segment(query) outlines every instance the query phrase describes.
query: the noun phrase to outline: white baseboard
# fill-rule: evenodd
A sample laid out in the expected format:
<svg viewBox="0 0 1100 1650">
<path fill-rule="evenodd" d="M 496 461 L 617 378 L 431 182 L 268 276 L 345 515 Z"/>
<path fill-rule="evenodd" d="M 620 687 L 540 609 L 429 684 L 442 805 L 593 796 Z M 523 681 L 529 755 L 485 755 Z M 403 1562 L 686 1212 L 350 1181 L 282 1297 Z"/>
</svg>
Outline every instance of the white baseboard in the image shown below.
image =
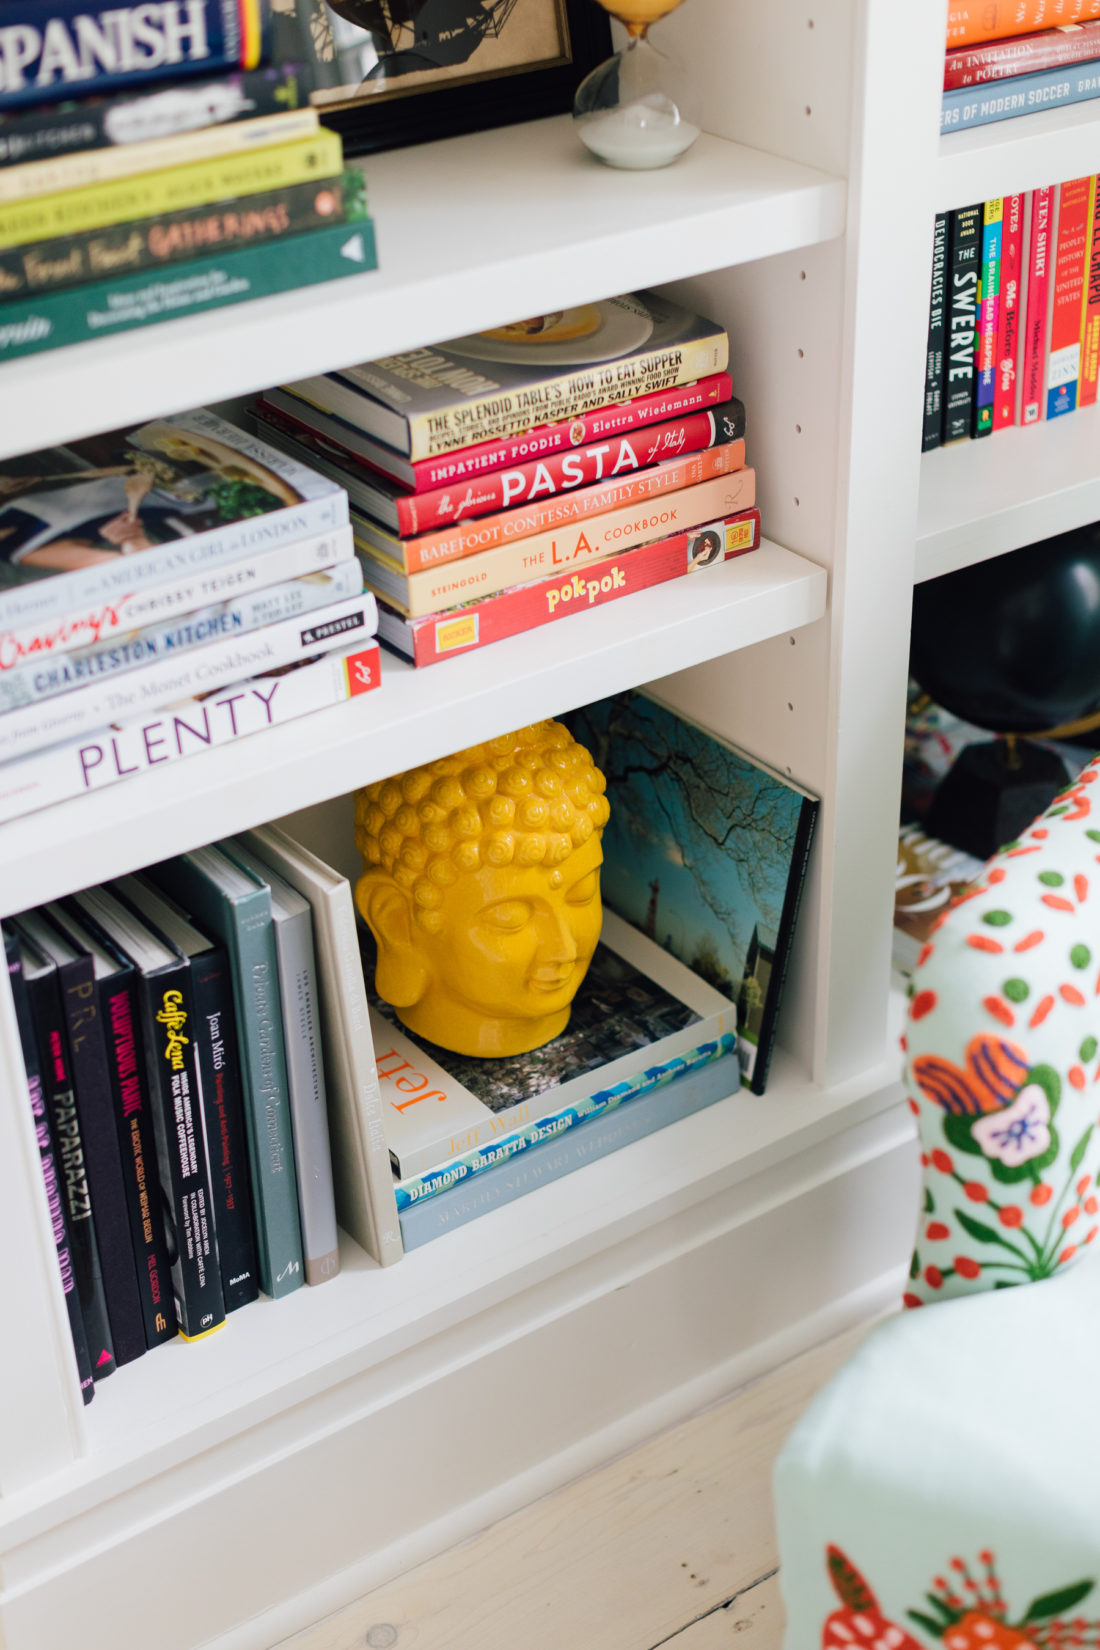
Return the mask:
<svg viewBox="0 0 1100 1650">
<path fill-rule="evenodd" d="M 886 1308 L 898 1298 L 916 1209 L 917 1164 L 910 1117 L 900 1106 L 878 1114 L 555 1276 L 381 1366 L 367 1371 L 56 1528 L 39 1527 L 6 1556 L 0 1600 L 0 1643 L 13 1650 L 80 1642 L 81 1650 L 262 1650 L 830 1336 Z"/>
</svg>

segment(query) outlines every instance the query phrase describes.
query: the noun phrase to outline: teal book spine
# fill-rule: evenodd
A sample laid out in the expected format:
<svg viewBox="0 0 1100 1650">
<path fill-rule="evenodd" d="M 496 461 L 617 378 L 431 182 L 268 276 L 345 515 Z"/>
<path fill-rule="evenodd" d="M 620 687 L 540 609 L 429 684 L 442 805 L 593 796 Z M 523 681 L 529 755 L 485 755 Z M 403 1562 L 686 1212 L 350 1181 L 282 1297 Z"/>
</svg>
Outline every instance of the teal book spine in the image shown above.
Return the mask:
<svg viewBox="0 0 1100 1650">
<path fill-rule="evenodd" d="M 258 298 L 318 284 L 378 267 L 372 222 L 366 219 L 338 224 L 275 242 L 248 246 L 191 261 L 176 268 L 121 277 L 0 305 L 0 361 L 4 361 Z"/>
<path fill-rule="evenodd" d="M 256 1225 L 259 1276 L 262 1289 L 275 1300 L 292 1292 L 303 1285 L 303 1255 L 276 952 L 269 889 L 257 885 L 246 893 L 231 895 L 220 889 L 191 853 L 150 868 L 148 875 L 227 948 L 231 966 Z"/>
</svg>

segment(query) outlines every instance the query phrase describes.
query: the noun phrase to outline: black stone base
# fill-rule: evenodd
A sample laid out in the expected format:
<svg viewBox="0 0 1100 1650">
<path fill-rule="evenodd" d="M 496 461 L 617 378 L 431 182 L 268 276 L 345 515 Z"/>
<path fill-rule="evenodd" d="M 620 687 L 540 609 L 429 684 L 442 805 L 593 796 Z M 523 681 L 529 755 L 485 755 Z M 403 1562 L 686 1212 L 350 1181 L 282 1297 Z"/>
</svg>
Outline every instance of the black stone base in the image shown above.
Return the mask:
<svg viewBox="0 0 1100 1650">
<path fill-rule="evenodd" d="M 1069 776 L 1059 756 L 1025 739 L 1016 741 L 1017 767 L 1008 765 L 1009 746 L 1003 741 L 965 746 L 939 787 L 925 822 L 926 832 L 982 860 L 1021 835 L 1069 782 Z"/>
</svg>

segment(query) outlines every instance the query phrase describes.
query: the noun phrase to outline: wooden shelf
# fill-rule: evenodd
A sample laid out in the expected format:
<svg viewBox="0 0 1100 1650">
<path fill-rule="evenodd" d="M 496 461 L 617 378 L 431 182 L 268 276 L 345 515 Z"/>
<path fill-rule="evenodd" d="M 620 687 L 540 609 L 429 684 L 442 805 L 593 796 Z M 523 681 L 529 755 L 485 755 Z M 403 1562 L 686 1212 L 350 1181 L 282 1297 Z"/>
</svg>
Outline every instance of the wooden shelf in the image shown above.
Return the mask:
<svg viewBox="0 0 1100 1650">
<path fill-rule="evenodd" d="M 976 441 L 965 441 L 925 454 L 921 461 L 915 579 L 919 582 L 1009 551 L 1100 518 L 1100 407 L 1093 407 L 1029 427 L 1015 427 Z"/>
<path fill-rule="evenodd" d="M 940 158 L 934 182 L 936 211 L 946 211 L 1013 193 L 1030 191 L 1100 170 L 1100 99 L 1007 120 L 943 136 L 940 141 Z"/>
<path fill-rule="evenodd" d="M 583 151 L 566 116 L 509 129 L 506 142 L 493 131 L 370 157 L 362 162 L 382 266 L 376 272 L 26 358 L 0 367 L 0 456 L 24 452 L 115 427 L 433 342 L 512 319 L 799 248 L 839 236 L 844 230 L 846 185 L 825 173 L 705 134 L 676 168 L 635 174 L 606 168 Z"/>
<path fill-rule="evenodd" d="M 384 652 L 382 686 L 377 692 L 220 749 L 211 750 L 0 826 L 0 853 L 4 866 L 0 914 L 10 913 L 342 793 L 463 746 L 810 623 L 825 613 L 826 573 L 806 559 L 765 541 L 759 549 L 701 577 L 679 580 L 419 672 Z"/>
</svg>

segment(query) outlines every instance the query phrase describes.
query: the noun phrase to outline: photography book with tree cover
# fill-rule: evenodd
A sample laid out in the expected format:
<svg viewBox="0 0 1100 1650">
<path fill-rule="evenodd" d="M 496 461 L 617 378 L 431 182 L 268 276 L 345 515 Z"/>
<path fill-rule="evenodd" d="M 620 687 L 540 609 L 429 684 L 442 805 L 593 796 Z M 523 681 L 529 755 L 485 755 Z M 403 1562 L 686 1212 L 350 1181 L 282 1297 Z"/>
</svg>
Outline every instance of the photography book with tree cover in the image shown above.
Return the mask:
<svg viewBox="0 0 1100 1650">
<path fill-rule="evenodd" d="M 738 1050 L 744 1083 L 755 1093 L 764 1093 L 781 994 L 819 804 L 816 798 L 723 740 L 643 694 L 633 691 L 588 705 L 563 719 L 606 777 L 610 819 L 604 830 L 602 888 L 604 903 L 738 1004 Z"/>
</svg>

